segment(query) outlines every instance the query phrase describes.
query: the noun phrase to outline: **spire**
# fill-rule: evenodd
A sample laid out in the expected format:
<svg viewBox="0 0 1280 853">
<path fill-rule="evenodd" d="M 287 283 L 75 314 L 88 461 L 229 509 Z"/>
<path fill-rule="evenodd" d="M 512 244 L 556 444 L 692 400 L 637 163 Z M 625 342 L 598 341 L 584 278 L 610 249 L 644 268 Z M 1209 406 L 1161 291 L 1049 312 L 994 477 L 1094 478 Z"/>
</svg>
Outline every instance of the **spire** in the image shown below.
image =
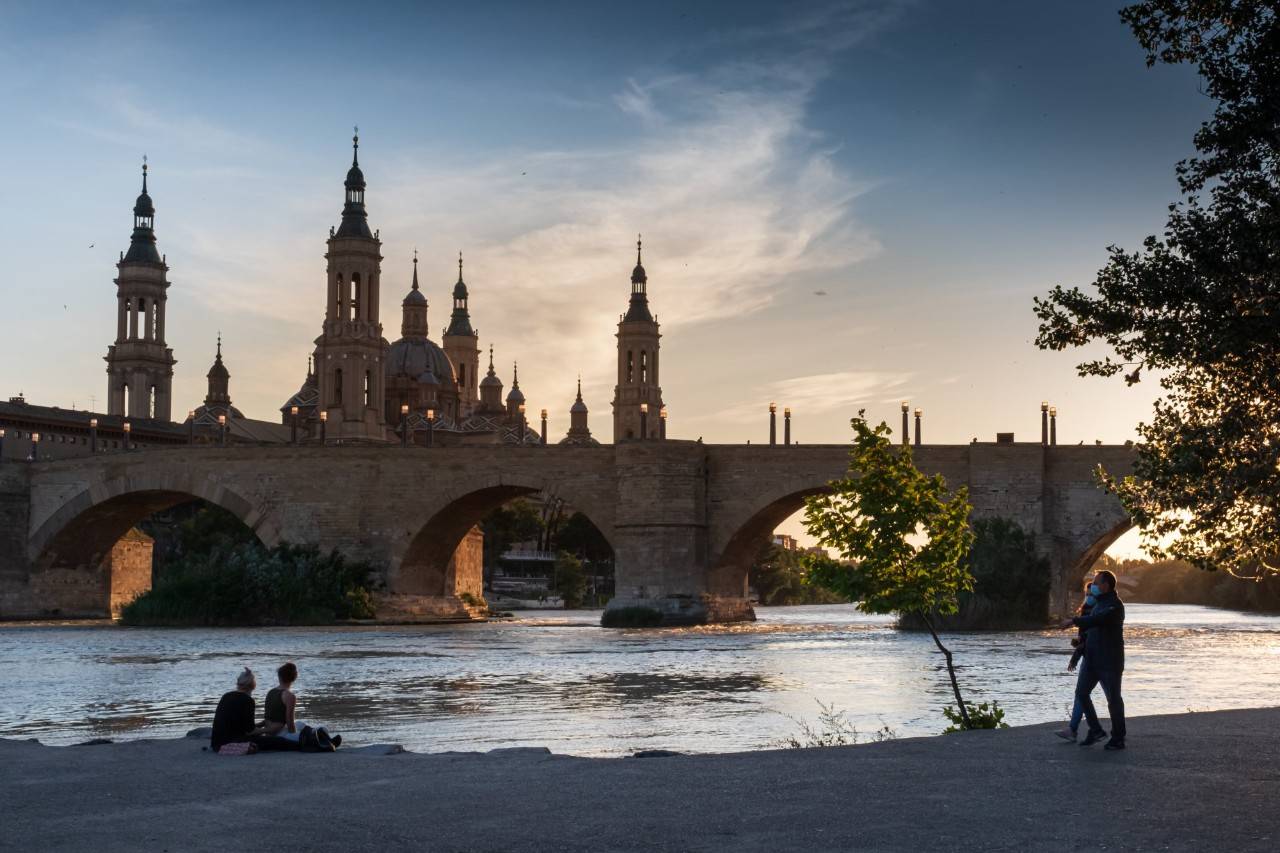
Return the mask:
<svg viewBox="0 0 1280 853">
<path fill-rule="evenodd" d="M 577 391 L 576 398 L 570 409 L 571 419 L 571 426 L 577 426 L 573 422 L 572 416 L 576 414 L 587 414 L 587 408 L 582 397 L 581 386 L 581 378 L 579 373 L 577 384 Z M 582 426 L 585 428 L 585 422 Z"/>
<path fill-rule="evenodd" d="M 647 303 L 647 274 L 641 262 L 642 241 L 638 233 L 637 238 L 637 263 L 633 270 L 631 278 L 632 287 L 629 307 L 623 322 L 654 322 Z"/>
<path fill-rule="evenodd" d="M 216 359 L 217 362 L 221 362 L 221 335 L 219 330 L 217 334 Z"/>
<path fill-rule="evenodd" d="M 508 415 L 514 417 L 518 412 L 518 407 L 527 401 L 519 386 L 518 377 L 518 362 L 513 362 L 513 380 L 511 388 L 506 397 Z"/>
<path fill-rule="evenodd" d="M 425 295 L 421 292 L 418 279 L 418 261 L 416 248 L 413 259 L 413 270 L 410 290 L 402 301 L 402 320 L 401 333 L 402 337 L 426 337 L 429 331 L 427 315 L 428 307 L 428 301 Z"/>
<path fill-rule="evenodd" d="M 418 272 L 418 252 L 415 247 L 413 259 L 412 290 L 417 291 L 419 290 Z"/>
<path fill-rule="evenodd" d="M 489 358 L 488 375 L 492 376 L 495 375 L 494 366 L 494 348 L 491 343 L 489 350 Z"/>
<path fill-rule="evenodd" d="M 221 350 L 221 335 L 219 331 L 217 338 L 217 342 L 215 360 L 207 374 L 208 384 L 207 396 L 205 401 L 206 405 L 220 404 L 229 404 L 229 372 L 223 362 Z"/>
<path fill-rule="evenodd" d="M 153 203 L 148 191 L 148 167 L 146 155 L 144 154 L 142 168 L 142 189 L 133 209 L 134 226 L 129 249 L 123 259 L 126 262 L 145 263 L 159 265 L 163 263 L 155 244 L 154 221 L 155 211 Z"/>
<path fill-rule="evenodd" d="M 353 161 L 344 181 L 345 199 L 341 222 L 334 237 L 360 237 L 372 239 L 373 237 L 368 225 L 364 198 L 366 187 L 364 175 L 358 164 L 358 126 L 352 138 L 353 148 Z"/>
<path fill-rule="evenodd" d="M 519 386 L 518 381 L 518 362 L 513 362 L 513 383 L 512 390 L 518 390 Z"/>
<path fill-rule="evenodd" d="M 577 378 L 577 387 L 576 400 L 581 403 L 582 400 L 581 385 L 581 378 L 580 373 Z"/>
<path fill-rule="evenodd" d="M 463 255 L 459 250 L 458 261 L 458 278 L 453 290 L 453 309 L 449 325 L 443 334 L 447 336 L 475 336 L 475 332 L 471 326 L 468 305 L 469 293 L 463 277 Z"/>
<path fill-rule="evenodd" d="M 313 360 L 312 355 L 308 355 L 307 375 L 306 373 L 308 381 L 312 379 L 314 375 Z"/>
</svg>

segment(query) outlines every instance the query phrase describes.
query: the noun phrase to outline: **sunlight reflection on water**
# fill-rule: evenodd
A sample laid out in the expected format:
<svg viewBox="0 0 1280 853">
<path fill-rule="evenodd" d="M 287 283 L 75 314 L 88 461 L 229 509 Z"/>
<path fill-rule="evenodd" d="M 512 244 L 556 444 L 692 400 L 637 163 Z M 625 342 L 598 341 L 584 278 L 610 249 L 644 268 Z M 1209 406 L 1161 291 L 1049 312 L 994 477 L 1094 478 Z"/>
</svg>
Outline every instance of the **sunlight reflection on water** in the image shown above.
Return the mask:
<svg viewBox="0 0 1280 853">
<path fill-rule="evenodd" d="M 540 744 L 568 754 L 609 755 L 659 747 L 690 751 L 727 751 L 770 746 L 796 730 L 791 717 L 814 719 L 818 700 L 843 710 L 863 733 L 888 725 L 901 735 L 934 734 L 944 726 L 939 709 L 951 699 L 941 660 L 927 635 L 894 631 L 888 618 L 863 615 L 846 606 L 761 609 L 758 624 L 660 630 L 605 631 L 594 611 L 530 613 L 506 622 L 459 626 L 186 630 L 125 629 L 105 626 L 0 626 L 0 676 L 8 688 L 0 698 L 0 737 L 37 737 L 48 743 L 72 743 L 92 737 L 174 736 L 208 723 L 214 704 L 244 664 L 258 672 L 261 699 L 279 662 L 290 658 L 300 665 L 300 716 L 348 734 L 353 742 L 395 741 L 422 752 Z M 1280 691 L 1280 618 L 1184 606 L 1129 605 L 1126 701 L 1132 715 L 1276 704 Z M 1013 724 L 1059 720 L 1068 710 L 1074 677 L 1064 672 L 1070 645 L 1065 631 L 949 635 L 970 700 L 999 699 Z"/>
</svg>

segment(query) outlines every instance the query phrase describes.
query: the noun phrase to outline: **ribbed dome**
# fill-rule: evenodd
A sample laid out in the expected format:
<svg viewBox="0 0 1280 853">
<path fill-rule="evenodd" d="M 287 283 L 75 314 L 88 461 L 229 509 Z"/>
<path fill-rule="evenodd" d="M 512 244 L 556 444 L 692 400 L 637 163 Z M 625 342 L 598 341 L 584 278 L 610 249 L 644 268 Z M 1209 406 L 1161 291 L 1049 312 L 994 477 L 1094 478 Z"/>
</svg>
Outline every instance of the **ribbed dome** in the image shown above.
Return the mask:
<svg viewBox="0 0 1280 853">
<path fill-rule="evenodd" d="M 425 337 L 402 338 L 391 345 L 389 349 L 386 364 L 386 376 L 401 376 L 419 380 L 424 373 L 430 372 L 438 379 L 448 382 L 454 381 L 454 371 L 448 357 L 440 347 Z"/>
<path fill-rule="evenodd" d="M 506 398 L 507 402 L 517 404 L 525 402 L 525 397 L 517 385 L 513 385 Z"/>
<path fill-rule="evenodd" d="M 427 299 L 423 293 L 416 286 L 410 290 L 402 302 L 403 306 L 427 306 Z"/>
<path fill-rule="evenodd" d="M 366 183 L 362 171 L 357 164 L 353 164 L 346 176 L 344 184 L 347 189 L 357 189 L 362 190 L 366 188 Z"/>
<path fill-rule="evenodd" d="M 588 411 L 587 407 L 584 401 L 580 397 L 571 405 L 570 412 L 573 413 L 587 413 Z"/>
<path fill-rule="evenodd" d="M 135 216 L 144 216 L 151 217 L 155 215 L 155 209 L 151 198 L 145 190 L 137 198 L 133 211 Z"/>
<path fill-rule="evenodd" d="M 502 383 L 500 379 L 493 373 L 488 373 L 480 382 L 480 387 L 491 387 L 496 386 L 501 387 Z"/>
</svg>

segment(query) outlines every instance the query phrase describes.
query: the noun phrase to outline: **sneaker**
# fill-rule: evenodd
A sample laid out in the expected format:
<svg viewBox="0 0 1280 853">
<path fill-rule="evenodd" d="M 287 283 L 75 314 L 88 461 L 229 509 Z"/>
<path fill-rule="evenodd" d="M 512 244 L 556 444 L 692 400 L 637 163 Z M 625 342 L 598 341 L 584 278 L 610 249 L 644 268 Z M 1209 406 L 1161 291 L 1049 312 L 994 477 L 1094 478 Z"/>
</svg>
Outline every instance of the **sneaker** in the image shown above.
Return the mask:
<svg viewBox="0 0 1280 853">
<path fill-rule="evenodd" d="M 1090 746 L 1100 741 L 1108 735 L 1104 730 L 1099 729 L 1095 731 L 1089 731 L 1083 740 L 1078 744 L 1081 746 Z"/>
<path fill-rule="evenodd" d="M 1078 734 L 1076 730 L 1069 727 L 1056 731 L 1054 734 L 1062 739 L 1073 742 L 1077 741 Z"/>
<path fill-rule="evenodd" d="M 341 746 L 342 741 L 342 737 L 339 733 L 339 735 L 332 735 L 331 740 L 332 745 L 336 748 Z"/>
<path fill-rule="evenodd" d="M 1118 740 L 1112 736 L 1105 745 L 1104 749 L 1109 751 L 1116 750 L 1122 750 L 1126 749 L 1124 740 Z"/>
</svg>

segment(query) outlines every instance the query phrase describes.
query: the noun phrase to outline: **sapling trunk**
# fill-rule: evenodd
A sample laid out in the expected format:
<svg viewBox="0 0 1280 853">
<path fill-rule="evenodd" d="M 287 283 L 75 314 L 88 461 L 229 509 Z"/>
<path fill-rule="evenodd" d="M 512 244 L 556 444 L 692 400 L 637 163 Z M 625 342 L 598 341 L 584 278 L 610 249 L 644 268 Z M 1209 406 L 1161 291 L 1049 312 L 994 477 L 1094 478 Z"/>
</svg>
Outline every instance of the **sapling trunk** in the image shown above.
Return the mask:
<svg viewBox="0 0 1280 853">
<path fill-rule="evenodd" d="M 967 730 L 972 728 L 966 705 L 961 694 L 953 663 L 953 657 L 951 651 L 944 646 L 934 627 L 932 620 L 927 612 L 922 610 L 919 614 L 938 648 L 944 656 L 949 677 L 955 698 L 957 702 L 962 722 L 962 728 Z"/>
</svg>

